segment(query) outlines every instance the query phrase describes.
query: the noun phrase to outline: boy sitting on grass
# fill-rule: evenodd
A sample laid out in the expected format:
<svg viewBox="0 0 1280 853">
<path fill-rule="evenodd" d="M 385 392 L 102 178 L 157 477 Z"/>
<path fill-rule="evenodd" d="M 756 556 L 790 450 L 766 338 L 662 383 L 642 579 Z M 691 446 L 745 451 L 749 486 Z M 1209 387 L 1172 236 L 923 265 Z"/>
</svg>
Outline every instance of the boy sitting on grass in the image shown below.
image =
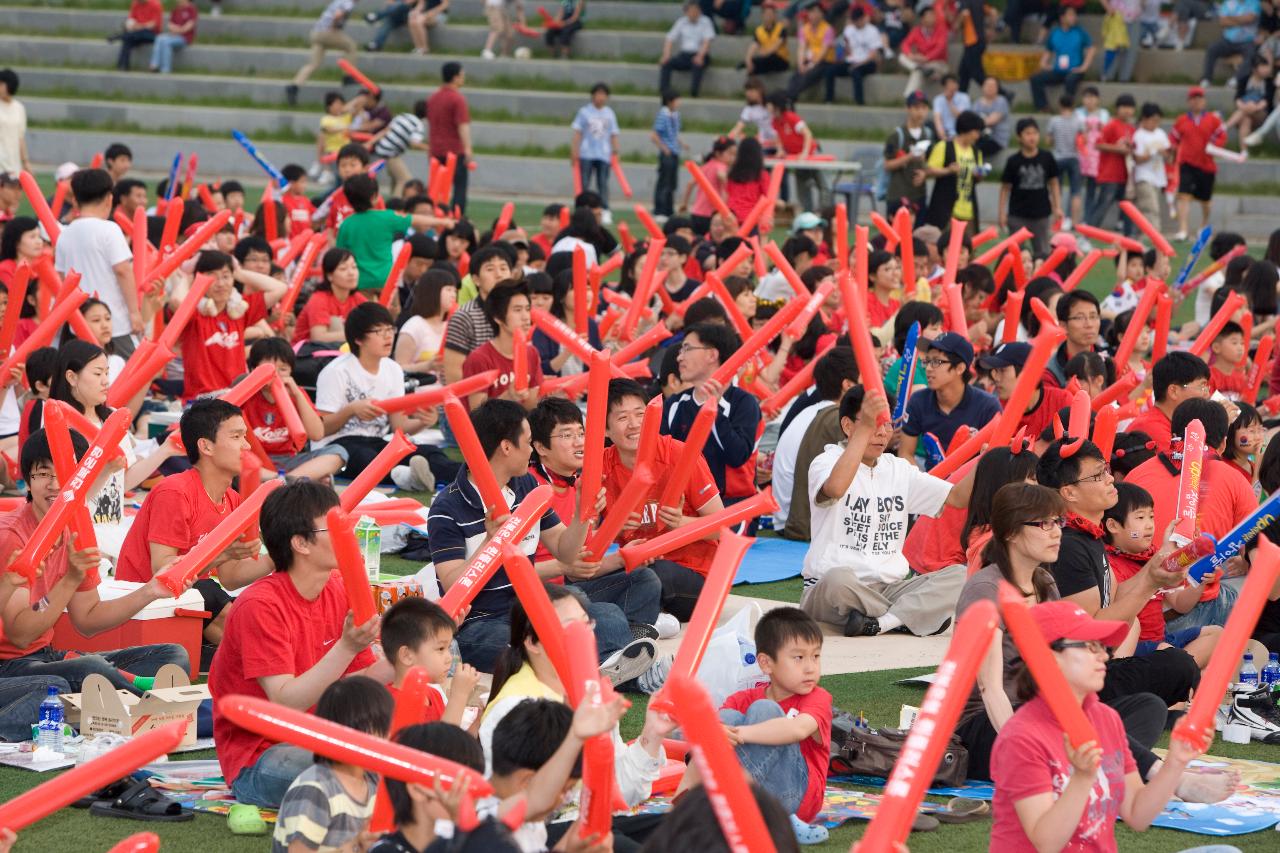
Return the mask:
<svg viewBox="0 0 1280 853">
<path fill-rule="evenodd" d="M 340 763 L 316 754 L 313 763 L 295 779 L 284 795 L 273 834 L 272 853 L 307 853 L 317 851 L 360 849 L 358 842 L 372 813 L 378 782 L 378 775 L 358 766 Z M 389 734 L 393 709 L 392 697 L 383 686 L 368 677 L 353 676 L 333 682 L 321 695 L 315 710 L 317 717 L 384 738 Z"/>
<path fill-rule="evenodd" d="M 421 667 L 427 671 L 433 689 L 427 691 L 427 722 L 439 721 L 461 727 L 468 699 L 478 679 L 478 673 L 472 666 L 460 663 L 449 687 L 447 698 L 442 686 L 448 677 L 453 660 L 451 646 L 456 628 L 455 623 L 437 603 L 416 596 L 397 601 L 383 615 L 381 637 L 384 653 L 394 668 L 394 679 L 388 690 L 397 700 L 410 668 Z M 483 773 L 483 759 L 479 767 Z"/>
<path fill-rule="evenodd" d="M 829 836 L 825 826 L 811 824 L 823 804 L 830 755 L 832 696 L 818 685 L 823 635 L 817 622 L 797 607 L 782 607 L 767 612 L 754 629 L 758 664 L 769 682 L 730 695 L 720 708 L 720 717 L 740 762 L 755 781 L 775 795 L 788 813 L 798 842 L 805 845 L 824 843 Z M 682 790 L 701 781 L 695 765 L 691 763 L 681 786 Z"/>
</svg>

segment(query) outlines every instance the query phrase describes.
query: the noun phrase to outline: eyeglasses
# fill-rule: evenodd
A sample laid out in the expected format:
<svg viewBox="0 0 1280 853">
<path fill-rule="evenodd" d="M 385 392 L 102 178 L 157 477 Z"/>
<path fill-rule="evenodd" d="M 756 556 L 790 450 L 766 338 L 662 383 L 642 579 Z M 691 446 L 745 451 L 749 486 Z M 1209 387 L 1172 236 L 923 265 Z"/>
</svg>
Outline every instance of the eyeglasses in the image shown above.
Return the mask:
<svg viewBox="0 0 1280 853">
<path fill-rule="evenodd" d="M 1073 648 L 1083 649 L 1092 654 L 1109 654 L 1107 646 L 1102 641 L 1074 641 L 1070 642 L 1058 641 L 1049 645 L 1053 650 L 1058 651 Z"/>
<path fill-rule="evenodd" d="M 1211 390 L 1210 386 L 1204 379 L 1197 382 L 1182 384 L 1180 387 L 1195 394 L 1208 395 Z"/>
<path fill-rule="evenodd" d="M 686 353 L 698 350 L 708 350 L 715 349 L 715 347 L 703 345 L 695 345 L 686 343 L 682 343 L 678 351 L 680 353 Z"/>
<path fill-rule="evenodd" d="M 1024 526 L 1032 527 L 1036 527 L 1046 532 L 1050 532 L 1055 529 L 1063 529 L 1066 525 L 1066 519 L 1062 517 L 1057 517 L 1053 518 L 1024 522 Z"/>
<path fill-rule="evenodd" d="M 396 330 L 394 326 L 383 326 L 370 329 L 367 333 L 368 335 L 393 336 Z"/>
<path fill-rule="evenodd" d="M 934 367 L 935 368 L 946 366 L 949 366 L 953 363 L 947 359 L 923 359 L 920 363 L 926 368 Z"/>
<path fill-rule="evenodd" d="M 1110 465 L 1104 465 L 1100 471 L 1095 474 L 1081 477 L 1071 485 L 1088 482 L 1103 482 L 1106 478 L 1110 477 L 1112 473 Z"/>
<path fill-rule="evenodd" d="M 1080 314 L 1072 315 L 1067 318 L 1068 322 L 1079 323 L 1087 323 L 1100 322 L 1100 315 L 1096 313 L 1091 314 Z"/>
<path fill-rule="evenodd" d="M 28 479 L 29 484 L 41 481 L 52 481 L 57 478 L 55 472 L 38 471 L 36 472 L 32 472 Z"/>
<path fill-rule="evenodd" d="M 585 437 L 585 431 L 581 429 L 574 431 L 561 431 L 550 434 L 549 438 L 553 440 L 572 441 Z"/>
<path fill-rule="evenodd" d="M 311 531 L 312 534 L 317 534 L 321 532 L 328 532 L 329 528 L 319 528 L 313 529 Z"/>
</svg>

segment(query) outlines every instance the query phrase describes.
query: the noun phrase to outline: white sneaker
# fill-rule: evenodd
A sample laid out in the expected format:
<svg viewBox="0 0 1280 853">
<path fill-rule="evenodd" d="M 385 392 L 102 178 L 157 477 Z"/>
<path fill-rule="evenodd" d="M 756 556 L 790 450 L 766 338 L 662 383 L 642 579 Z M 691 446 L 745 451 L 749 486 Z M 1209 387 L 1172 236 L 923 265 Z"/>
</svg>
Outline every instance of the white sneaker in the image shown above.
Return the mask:
<svg viewBox="0 0 1280 853">
<path fill-rule="evenodd" d="M 481 53 L 482 58 L 486 60 L 493 60 L 496 58 L 495 54 L 492 50 L 488 49 L 483 49 Z"/>
<path fill-rule="evenodd" d="M 1226 723 L 1246 726 L 1250 731 L 1251 740 L 1258 741 L 1268 744 L 1280 744 L 1280 711 L 1269 687 L 1263 687 L 1258 689 L 1233 693 L 1233 701 L 1227 716 Z"/>
<path fill-rule="evenodd" d="M 651 695 L 659 691 L 665 683 L 670 673 L 674 659 L 672 655 L 666 655 L 655 660 L 649 668 L 637 678 L 637 686 L 640 691 L 646 694 Z"/>
<path fill-rule="evenodd" d="M 606 208 L 602 212 L 601 220 L 602 224 L 607 225 L 611 225 L 613 222 L 613 218 L 610 210 Z"/>
<path fill-rule="evenodd" d="M 653 641 L 648 639 L 636 639 L 601 663 L 599 671 L 601 675 L 609 679 L 615 687 L 639 677 L 652 667 L 656 654 L 656 648 Z"/>
<path fill-rule="evenodd" d="M 414 479 L 422 485 L 419 491 L 434 492 L 436 481 L 427 458 L 416 455 L 410 458 L 409 467 Z"/>
<path fill-rule="evenodd" d="M 1212 81 L 1206 77 L 1199 82 L 1199 87 L 1205 89 L 1209 89 L 1212 85 Z"/>
<path fill-rule="evenodd" d="M 1061 231 L 1069 231 L 1073 228 L 1073 223 L 1070 217 L 1063 217 L 1060 228 Z"/>
<path fill-rule="evenodd" d="M 1178 231 L 1173 237 L 1174 242 L 1185 242 L 1188 238 L 1187 232 L 1183 231 Z"/>
<path fill-rule="evenodd" d="M 408 491 L 420 491 L 420 486 L 409 465 L 397 465 L 391 471 L 390 476 L 397 489 Z"/>
<path fill-rule="evenodd" d="M 1261 145 L 1263 141 L 1263 135 L 1259 132 L 1255 132 L 1248 134 L 1243 140 L 1245 147 L 1255 147 Z"/>
<path fill-rule="evenodd" d="M 680 633 L 681 627 L 679 620 L 671 614 L 662 611 L 654 622 L 654 626 L 658 633 L 658 639 L 668 639 L 676 636 Z"/>
<path fill-rule="evenodd" d="M 811 824 L 801 820 L 796 814 L 789 815 L 793 831 L 799 844 L 803 846 L 815 845 L 825 843 L 829 837 L 829 832 L 826 827 L 820 824 Z"/>
</svg>

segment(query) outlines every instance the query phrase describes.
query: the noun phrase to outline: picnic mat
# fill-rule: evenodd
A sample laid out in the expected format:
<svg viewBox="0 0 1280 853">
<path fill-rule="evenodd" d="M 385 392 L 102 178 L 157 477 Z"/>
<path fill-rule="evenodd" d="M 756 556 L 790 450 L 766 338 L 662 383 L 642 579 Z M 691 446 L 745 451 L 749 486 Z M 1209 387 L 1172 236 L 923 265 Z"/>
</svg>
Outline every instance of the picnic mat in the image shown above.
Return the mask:
<svg viewBox="0 0 1280 853">
<path fill-rule="evenodd" d="M 813 823 L 819 823 L 829 828 L 835 828 L 851 820 L 861 820 L 868 821 L 877 813 L 882 796 L 875 794 L 828 785 L 824 798 L 824 806 Z M 664 814 L 672 809 L 671 796 L 663 795 L 653 797 L 631 809 L 631 814 Z M 932 812 L 943 808 L 941 804 L 925 802 L 921 804 L 920 812 Z"/>
<path fill-rule="evenodd" d="M 784 539 L 774 536 L 758 537 L 746 553 L 735 577 L 734 583 L 763 583 L 783 580 L 800 575 L 809 543 Z"/>
<path fill-rule="evenodd" d="M 152 787 L 164 792 L 185 809 L 225 816 L 237 802 L 226 784 L 217 760 L 193 760 L 160 762 L 142 767 L 135 775 L 148 778 Z M 261 808 L 262 817 L 268 824 L 276 821 L 276 810 Z"/>
<path fill-rule="evenodd" d="M 1206 804 L 1171 801 L 1153 822 L 1153 826 L 1198 834 L 1223 837 L 1250 833 L 1270 829 L 1280 823 L 1280 764 L 1251 760 L 1207 756 L 1192 763 L 1191 768 L 1220 769 L 1234 768 L 1241 774 L 1241 784 L 1233 795 L 1220 803 Z M 994 799 L 994 789 L 990 781 L 968 780 L 963 786 L 930 788 L 927 793 L 932 796 L 972 798 L 990 800 Z M 855 776 L 839 776 L 831 779 L 858 785 L 884 786 L 885 780 L 877 777 Z M 1163 756 L 1164 750 L 1154 750 Z"/>
</svg>

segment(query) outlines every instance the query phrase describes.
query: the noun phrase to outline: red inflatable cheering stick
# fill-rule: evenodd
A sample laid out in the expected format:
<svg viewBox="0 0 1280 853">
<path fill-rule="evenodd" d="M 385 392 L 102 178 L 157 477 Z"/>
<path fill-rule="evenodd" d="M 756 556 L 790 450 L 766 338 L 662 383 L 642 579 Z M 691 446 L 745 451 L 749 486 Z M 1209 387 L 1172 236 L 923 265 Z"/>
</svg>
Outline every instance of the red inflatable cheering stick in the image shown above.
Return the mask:
<svg viewBox="0 0 1280 853">
<path fill-rule="evenodd" d="M 767 487 L 751 497 L 709 515 L 700 517 L 677 529 L 669 531 L 647 541 L 630 544 L 620 550 L 627 572 L 632 571 L 638 566 L 691 542 L 704 538 L 710 533 L 777 510 L 777 505 L 773 497 L 771 487 Z"/>
<path fill-rule="evenodd" d="M 1205 450 L 1205 429 L 1201 421 L 1197 419 L 1188 424 L 1182 439 L 1182 462 L 1178 485 L 1176 523 L 1170 539 L 1178 546 L 1186 545 L 1196 538 L 1197 518 Z"/>
<path fill-rule="evenodd" d="M 334 507 L 327 512 L 327 524 L 333 549 L 348 598 L 353 617 L 353 624 L 363 626 L 375 616 L 375 608 L 364 558 L 354 531 L 354 520 L 339 507 Z"/>
<path fill-rule="evenodd" d="M 445 398 L 444 407 L 446 416 L 468 468 L 468 473 L 475 484 L 488 516 L 494 518 L 506 512 L 507 508 L 506 500 L 476 433 L 469 414 L 464 405 L 453 394 Z"/>
</svg>

